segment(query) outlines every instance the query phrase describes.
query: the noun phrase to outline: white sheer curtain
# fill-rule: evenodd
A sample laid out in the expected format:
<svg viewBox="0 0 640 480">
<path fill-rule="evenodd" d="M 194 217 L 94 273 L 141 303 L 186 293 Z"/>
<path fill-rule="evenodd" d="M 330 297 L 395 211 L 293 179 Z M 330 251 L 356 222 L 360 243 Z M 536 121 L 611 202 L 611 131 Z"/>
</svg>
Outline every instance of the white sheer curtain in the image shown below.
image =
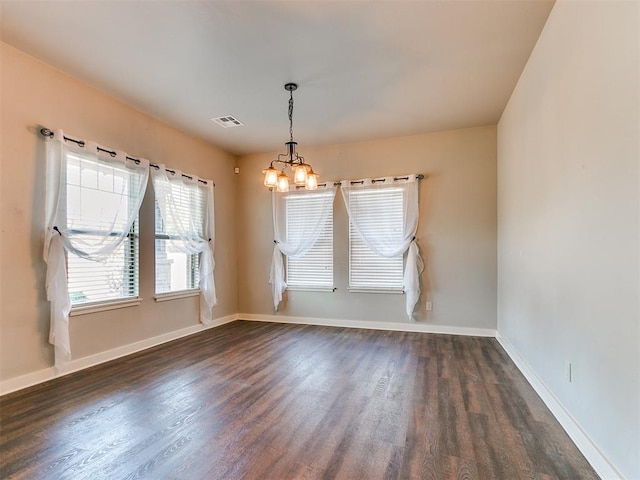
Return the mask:
<svg viewBox="0 0 640 480">
<path fill-rule="evenodd" d="M 296 259 L 303 256 L 313 247 L 322 231 L 327 220 L 333 212 L 333 205 L 336 189 L 332 184 L 325 186 L 319 186 L 317 190 L 312 191 L 292 189 L 288 192 L 282 192 L 273 191 L 272 196 L 274 239 L 274 247 L 271 266 L 270 277 L 274 307 L 276 311 L 282 300 L 283 294 L 286 288 L 283 254 Z M 314 198 L 314 208 L 309 210 L 308 215 L 303 216 L 300 221 L 295 223 L 295 228 L 288 232 L 286 218 L 287 210 L 286 206 L 287 198 L 293 196 L 304 198 Z"/>
<path fill-rule="evenodd" d="M 367 179 L 355 181 L 346 180 L 341 182 L 342 193 L 351 223 L 364 242 L 378 255 L 389 258 L 399 256 L 408 251 L 403 279 L 403 286 L 406 296 L 406 312 L 410 319 L 420 294 L 419 277 L 424 267 L 415 238 L 418 222 L 418 179 L 416 174 L 400 178 L 388 177 L 380 179 Z M 396 218 L 386 218 L 389 211 L 383 208 L 377 209 L 372 208 L 370 199 L 371 195 L 379 194 L 382 199 L 397 192 L 402 194 L 403 202 L 403 216 L 402 228 L 394 229 L 380 228 L 386 224 L 395 223 Z"/>
<path fill-rule="evenodd" d="M 217 303 L 214 276 L 215 261 L 213 256 L 215 235 L 213 182 L 200 179 L 193 175 L 184 176 L 180 170 L 168 170 L 161 164 L 152 170 L 152 181 L 156 199 L 165 227 L 166 232 L 170 233 L 170 242 L 173 248 L 180 252 L 191 255 L 200 253 L 199 272 L 200 304 L 200 321 L 204 324 L 210 323 L 213 319 L 212 309 Z M 196 203 L 202 204 L 204 209 L 194 208 Z"/>
<path fill-rule="evenodd" d="M 71 306 L 67 282 L 66 253 L 71 252 L 85 259 L 97 261 L 103 260 L 118 248 L 127 236 L 137 216 L 148 181 L 149 164 L 145 159 L 130 160 L 124 152 L 117 151 L 112 154 L 99 150 L 96 143 L 84 142 L 82 146 L 69 142 L 65 142 L 63 132 L 59 129 L 46 143 L 46 186 L 44 258 L 47 264 L 46 287 L 47 297 L 51 304 L 50 342 L 55 348 L 55 366 L 61 370 L 71 357 L 68 323 Z M 92 218 L 88 225 L 86 218 Z"/>
</svg>

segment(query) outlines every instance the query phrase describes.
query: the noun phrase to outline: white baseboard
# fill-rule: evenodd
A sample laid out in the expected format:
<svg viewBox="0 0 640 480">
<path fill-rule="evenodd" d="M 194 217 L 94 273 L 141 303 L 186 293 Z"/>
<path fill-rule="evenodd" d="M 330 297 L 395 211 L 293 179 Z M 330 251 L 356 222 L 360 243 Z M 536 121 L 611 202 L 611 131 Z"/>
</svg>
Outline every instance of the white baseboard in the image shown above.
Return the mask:
<svg viewBox="0 0 640 480">
<path fill-rule="evenodd" d="M 68 365 L 64 371 L 59 372 L 54 367 L 50 367 L 0 382 L 0 396 L 19 390 L 115 359 L 134 353 L 183 337 L 193 334 L 240 319 L 255 321 L 305 324 L 357 328 L 450 334 L 495 337 L 495 330 L 460 327 L 447 327 L 418 324 L 326 319 L 303 317 L 288 317 L 272 315 L 240 314 L 234 314 L 216 319 L 209 325 L 199 324 L 146 339 L 110 350 L 73 360 Z"/>
<path fill-rule="evenodd" d="M 304 317 L 271 315 L 240 313 L 237 318 L 243 320 L 281 323 L 314 325 L 338 327 L 384 330 L 408 332 L 445 334 L 490 337 L 496 337 L 496 330 L 490 329 L 465 327 L 445 326 L 434 325 L 419 323 L 401 323 L 369 321 Z"/>
<path fill-rule="evenodd" d="M 512 344 L 498 332 L 496 338 L 512 360 L 543 401 L 596 472 L 604 480 L 624 480 L 622 475 L 617 470 L 607 459 L 596 445 L 548 387 L 541 379 Z"/>
<path fill-rule="evenodd" d="M 0 396 L 57 378 L 84 369 L 144 350 L 176 339 L 187 336 L 234 321 L 239 318 L 237 314 L 233 314 L 215 319 L 209 325 L 199 324 L 146 339 L 103 352 L 73 360 L 68 365 L 63 372 L 59 372 L 53 367 L 47 368 L 0 382 Z"/>
</svg>

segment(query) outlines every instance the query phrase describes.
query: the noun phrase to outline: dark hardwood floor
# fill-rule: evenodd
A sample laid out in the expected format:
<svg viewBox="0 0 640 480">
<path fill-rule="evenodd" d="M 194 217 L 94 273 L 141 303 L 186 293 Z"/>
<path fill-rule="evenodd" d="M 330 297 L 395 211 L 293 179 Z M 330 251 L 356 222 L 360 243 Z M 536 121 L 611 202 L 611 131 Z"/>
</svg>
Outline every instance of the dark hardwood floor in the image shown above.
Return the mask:
<svg viewBox="0 0 640 480">
<path fill-rule="evenodd" d="M 378 479 L 594 479 L 598 477 L 494 339 L 238 321 L 0 398 L 2 479 L 76 479 Z"/>
</svg>

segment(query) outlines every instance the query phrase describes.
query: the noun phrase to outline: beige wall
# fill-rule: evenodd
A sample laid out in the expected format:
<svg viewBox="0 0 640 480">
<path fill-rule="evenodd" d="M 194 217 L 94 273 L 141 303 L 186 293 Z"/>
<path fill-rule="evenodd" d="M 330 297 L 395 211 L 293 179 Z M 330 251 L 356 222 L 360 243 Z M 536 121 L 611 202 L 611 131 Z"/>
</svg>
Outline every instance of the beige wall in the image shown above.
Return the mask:
<svg viewBox="0 0 640 480">
<path fill-rule="evenodd" d="M 499 289 L 498 330 L 516 349 L 613 465 L 628 479 L 640 479 L 640 379 L 639 244 L 640 78 L 639 74 L 640 2 L 575 2 L 558 0 L 503 115 L 498 128 Z M 572 382 L 567 378 L 567 363 L 572 362 Z"/>
<path fill-rule="evenodd" d="M 303 139 L 299 139 L 301 152 L 320 174 L 322 181 L 421 173 L 428 175 L 420 184 L 420 217 L 417 235 L 421 251 L 427 266 L 421 278 L 422 294 L 417 310 L 417 321 L 436 325 L 494 329 L 496 325 L 496 127 L 489 126 L 359 143 L 314 148 L 304 145 Z M 261 170 L 274 158 L 273 153 L 241 157 L 240 163 L 238 239 L 239 257 L 239 307 L 241 313 L 269 315 L 274 314 L 268 281 L 273 239 L 270 192 L 262 186 Z M 334 274 L 336 293 L 289 291 L 277 315 L 321 318 L 404 323 L 409 321 L 404 312 L 405 295 L 348 293 L 348 219 L 341 195 L 338 190 L 334 207 Z M 433 302 L 433 312 L 427 312 L 424 305 L 427 299 Z"/>
<path fill-rule="evenodd" d="M 215 181 L 216 221 L 216 280 L 219 304 L 213 312 L 216 318 L 237 312 L 237 293 L 235 231 L 235 207 L 236 177 L 233 172 L 235 158 L 217 148 L 174 129 L 2 43 L 1 58 L 1 152 L 0 260 L 0 379 L 4 380 L 43 369 L 52 365 L 53 351 L 48 342 L 49 305 L 45 299 L 44 285 L 45 265 L 42 259 L 43 190 L 44 186 L 43 141 L 37 133 L 39 124 L 105 145 Z M 154 227 L 153 202 L 148 190 L 140 215 L 141 238 L 140 293 L 143 300 L 140 306 L 80 316 L 72 317 L 70 324 L 73 359 L 122 346 L 198 323 L 198 297 L 154 303 Z"/>
</svg>

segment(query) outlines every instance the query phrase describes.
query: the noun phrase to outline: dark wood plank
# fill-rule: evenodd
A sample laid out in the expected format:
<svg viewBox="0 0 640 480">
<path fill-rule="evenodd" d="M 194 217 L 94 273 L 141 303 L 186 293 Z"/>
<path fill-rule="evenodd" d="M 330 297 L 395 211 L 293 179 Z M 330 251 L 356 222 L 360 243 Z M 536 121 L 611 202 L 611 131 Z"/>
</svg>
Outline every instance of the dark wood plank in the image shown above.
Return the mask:
<svg viewBox="0 0 640 480">
<path fill-rule="evenodd" d="M 494 339 L 473 337 L 245 322 L 239 321 L 157 347 L 0 398 L 0 478 L 13 480 L 64 479 L 82 480 L 145 479 L 422 479 L 444 480 L 503 479 L 597 479 L 596 474 Z"/>
</svg>

